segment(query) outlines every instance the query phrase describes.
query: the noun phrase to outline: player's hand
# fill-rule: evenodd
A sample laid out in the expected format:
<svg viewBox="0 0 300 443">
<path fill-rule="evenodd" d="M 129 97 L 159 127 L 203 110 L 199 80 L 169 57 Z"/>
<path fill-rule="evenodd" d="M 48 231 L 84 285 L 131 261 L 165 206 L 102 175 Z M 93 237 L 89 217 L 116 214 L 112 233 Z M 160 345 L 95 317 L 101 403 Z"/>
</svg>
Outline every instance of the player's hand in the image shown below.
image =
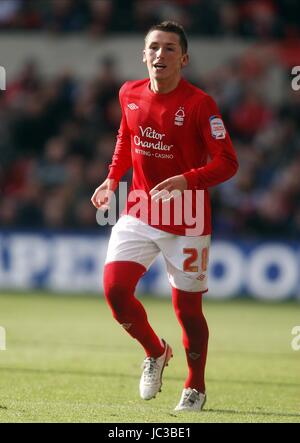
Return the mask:
<svg viewBox="0 0 300 443">
<path fill-rule="evenodd" d="M 107 178 L 95 191 L 91 199 L 92 204 L 98 209 L 105 211 L 110 208 L 109 204 L 111 199 L 112 194 L 115 190 L 117 186 L 117 184 L 116 180 Z"/>
<path fill-rule="evenodd" d="M 163 201 L 168 201 L 183 193 L 188 187 L 187 181 L 184 175 L 178 175 L 173 177 L 169 178 L 158 184 L 150 190 L 151 199 L 155 201 L 161 200 Z"/>
</svg>

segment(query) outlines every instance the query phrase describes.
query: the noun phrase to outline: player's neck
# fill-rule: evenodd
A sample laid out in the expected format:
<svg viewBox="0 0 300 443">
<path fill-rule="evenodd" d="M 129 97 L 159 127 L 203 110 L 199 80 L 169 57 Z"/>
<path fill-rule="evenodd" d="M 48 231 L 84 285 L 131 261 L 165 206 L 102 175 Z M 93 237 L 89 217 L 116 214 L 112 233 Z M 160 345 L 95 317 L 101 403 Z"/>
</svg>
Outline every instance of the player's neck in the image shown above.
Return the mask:
<svg viewBox="0 0 300 443">
<path fill-rule="evenodd" d="M 152 78 L 150 80 L 150 88 L 152 92 L 160 94 L 165 94 L 173 91 L 178 85 L 181 79 L 181 77 L 180 76 L 171 80 L 169 79 L 159 80 Z"/>
</svg>

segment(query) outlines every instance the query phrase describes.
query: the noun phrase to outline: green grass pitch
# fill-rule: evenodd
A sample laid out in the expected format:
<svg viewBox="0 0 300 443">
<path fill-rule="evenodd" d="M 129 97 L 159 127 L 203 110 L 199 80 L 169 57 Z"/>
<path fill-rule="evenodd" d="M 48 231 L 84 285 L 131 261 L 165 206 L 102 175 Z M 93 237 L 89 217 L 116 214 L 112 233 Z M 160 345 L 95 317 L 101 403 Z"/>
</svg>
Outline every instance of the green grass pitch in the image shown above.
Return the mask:
<svg viewBox="0 0 300 443">
<path fill-rule="evenodd" d="M 103 299 L 94 297 L 53 296 L 43 293 L 30 294 L 0 294 L 0 325 L 6 329 L 8 350 L 0 352 L 0 422 L 66 422 L 135 423 L 252 422 L 300 422 L 300 351 L 293 351 L 291 345 L 293 327 L 300 324 L 300 302 L 291 302 L 280 304 L 262 304 L 249 300 L 234 300 L 226 302 L 206 301 L 204 308 L 210 329 L 210 340 L 206 374 L 208 399 L 204 410 L 200 413 L 175 413 L 174 409 L 180 397 L 186 373 L 186 365 L 181 340 L 181 332 L 173 311 L 170 299 L 161 299 L 146 297 L 141 299 L 147 309 L 150 321 L 155 330 L 173 346 L 174 356 L 165 372 L 162 392 L 153 400 L 147 402 L 139 399 L 138 386 L 141 371 L 140 367 L 144 357 L 142 348 L 116 323 Z"/>
</svg>

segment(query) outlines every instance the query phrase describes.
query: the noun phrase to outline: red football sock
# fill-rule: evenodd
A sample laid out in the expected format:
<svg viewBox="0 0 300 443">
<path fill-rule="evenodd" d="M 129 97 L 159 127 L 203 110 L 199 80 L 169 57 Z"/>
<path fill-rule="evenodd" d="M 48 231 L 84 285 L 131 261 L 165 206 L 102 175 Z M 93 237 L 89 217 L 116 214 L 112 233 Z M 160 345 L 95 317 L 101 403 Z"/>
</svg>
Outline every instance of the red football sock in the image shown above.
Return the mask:
<svg viewBox="0 0 300 443">
<path fill-rule="evenodd" d="M 159 338 L 154 332 L 148 321 L 146 312 L 143 306 L 140 302 L 134 295 L 135 289 L 138 282 L 141 277 L 145 272 L 146 268 L 140 264 L 135 262 L 125 261 L 119 262 L 115 261 L 105 265 L 103 283 L 104 281 L 104 290 L 105 296 L 115 319 L 123 326 L 126 331 L 142 345 L 147 355 L 156 358 L 160 356 L 164 351 L 164 347 Z"/>
<path fill-rule="evenodd" d="M 202 293 L 196 293 L 183 291 L 172 287 L 172 296 L 174 309 L 183 331 L 183 344 L 185 349 L 189 372 L 185 384 L 185 388 L 193 388 L 204 394 L 205 392 L 205 370 L 209 333 L 207 323 L 202 311 Z"/>
</svg>

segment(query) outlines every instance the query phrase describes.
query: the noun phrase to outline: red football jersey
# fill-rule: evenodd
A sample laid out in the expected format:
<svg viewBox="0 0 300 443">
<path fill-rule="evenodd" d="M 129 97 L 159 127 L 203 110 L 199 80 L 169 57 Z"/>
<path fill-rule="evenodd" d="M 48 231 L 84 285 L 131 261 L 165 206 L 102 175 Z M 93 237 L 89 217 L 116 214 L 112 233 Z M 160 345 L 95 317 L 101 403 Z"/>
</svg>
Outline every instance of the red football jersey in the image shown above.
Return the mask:
<svg viewBox="0 0 300 443">
<path fill-rule="evenodd" d="M 149 191 L 159 183 L 168 178 L 182 174 L 186 177 L 191 196 L 190 203 L 194 215 L 197 216 L 196 199 L 200 198 L 198 190 L 204 190 L 204 224 L 203 235 L 211 234 L 211 215 L 208 188 L 225 181 L 234 175 L 238 167 L 237 159 L 229 136 L 224 126 L 218 109 L 213 99 L 203 91 L 181 78 L 177 87 L 169 93 L 162 94 L 151 91 L 149 79 L 137 81 L 128 81 L 120 88 L 120 102 L 122 110 L 122 120 L 118 134 L 117 141 L 108 177 L 119 181 L 129 168 L 133 167 L 133 175 L 131 191 L 137 191 L 136 196 L 141 194 L 149 196 Z M 192 227 L 189 220 L 186 224 L 184 216 L 180 224 L 172 212 L 175 203 L 171 202 L 171 215 L 170 220 L 166 225 L 161 219 L 152 224 L 150 196 L 148 202 L 148 218 L 138 212 L 131 211 L 138 201 L 133 198 L 128 199 L 125 212 L 137 217 L 156 228 L 179 235 L 186 235 L 187 229 Z M 184 211 L 183 199 L 180 210 Z"/>
</svg>

